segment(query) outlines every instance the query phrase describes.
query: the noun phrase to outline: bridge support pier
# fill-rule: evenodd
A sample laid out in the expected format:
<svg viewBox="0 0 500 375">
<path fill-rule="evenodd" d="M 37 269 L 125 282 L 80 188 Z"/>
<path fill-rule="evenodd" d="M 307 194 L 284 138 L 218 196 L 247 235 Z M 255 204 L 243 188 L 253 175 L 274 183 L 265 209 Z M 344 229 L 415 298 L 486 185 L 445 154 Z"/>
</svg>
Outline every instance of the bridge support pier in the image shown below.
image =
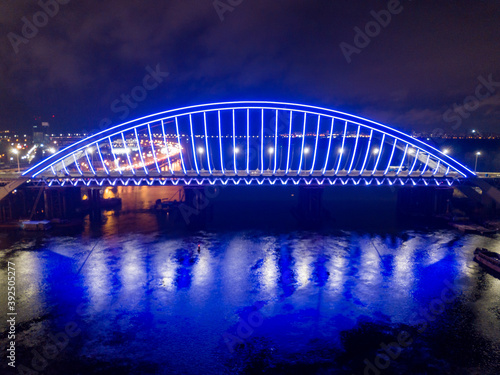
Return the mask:
<svg viewBox="0 0 500 375">
<path fill-rule="evenodd" d="M 212 208 L 210 205 L 211 193 L 205 187 L 199 186 L 184 186 L 185 201 L 179 207 L 180 215 L 188 228 L 196 229 L 205 228 L 212 213 Z"/>
<path fill-rule="evenodd" d="M 79 187 L 63 187 L 65 188 L 47 189 L 44 190 L 44 204 L 45 218 L 49 220 L 52 219 L 70 219 L 75 218 L 79 214 L 81 207 L 81 191 Z"/>
<path fill-rule="evenodd" d="M 316 227 L 322 223 L 323 215 L 322 197 L 324 189 L 322 186 L 300 186 L 298 194 L 298 206 L 297 208 L 298 220 L 300 224 L 305 226 Z"/>
<path fill-rule="evenodd" d="M 101 204 L 100 189 L 92 188 L 88 190 L 89 202 L 89 216 L 90 222 L 95 223 L 100 223 L 102 218 Z"/>
<path fill-rule="evenodd" d="M 401 216 L 410 216 L 429 217 L 437 215 L 445 215 L 450 213 L 451 209 L 451 204 L 453 196 L 453 188 L 447 187 L 429 187 L 414 186 L 410 187 L 400 187 L 398 190 L 398 204 L 397 202 L 398 214 Z"/>
</svg>

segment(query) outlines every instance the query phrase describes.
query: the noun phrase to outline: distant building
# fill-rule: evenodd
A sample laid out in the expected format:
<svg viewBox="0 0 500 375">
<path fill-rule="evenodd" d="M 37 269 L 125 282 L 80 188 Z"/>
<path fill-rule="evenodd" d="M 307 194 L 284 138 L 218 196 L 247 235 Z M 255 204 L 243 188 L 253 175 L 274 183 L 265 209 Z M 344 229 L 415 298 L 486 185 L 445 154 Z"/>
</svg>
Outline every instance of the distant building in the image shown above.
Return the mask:
<svg viewBox="0 0 500 375">
<path fill-rule="evenodd" d="M 33 143 L 37 145 L 48 143 L 48 137 L 49 123 L 47 122 L 42 122 L 41 125 L 35 125 L 33 128 Z"/>
<path fill-rule="evenodd" d="M 52 147 L 56 147 L 54 148 L 59 149 L 68 146 L 77 142 L 78 141 L 87 137 L 87 134 L 79 133 L 68 133 L 66 134 L 51 134 L 48 138 L 48 142 L 51 146 Z"/>
</svg>

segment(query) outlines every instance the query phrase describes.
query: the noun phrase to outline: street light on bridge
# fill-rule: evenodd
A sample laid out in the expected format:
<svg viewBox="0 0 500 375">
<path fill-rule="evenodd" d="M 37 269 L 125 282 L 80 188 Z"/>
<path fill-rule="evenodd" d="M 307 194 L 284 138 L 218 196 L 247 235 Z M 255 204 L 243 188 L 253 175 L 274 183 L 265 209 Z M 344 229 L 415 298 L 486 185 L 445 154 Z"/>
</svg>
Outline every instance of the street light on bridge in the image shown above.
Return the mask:
<svg viewBox="0 0 500 375">
<path fill-rule="evenodd" d="M 476 152 L 475 165 L 474 172 L 478 171 L 477 170 L 478 157 L 481 155 L 481 152 L 477 151 L 479 152 Z"/>
<path fill-rule="evenodd" d="M 304 169 L 307 169 L 307 156 L 310 152 L 310 148 L 309 147 L 305 147 L 304 150 Z"/>
<path fill-rule="evenodd" d="M 197 152 L 199 156 L 199 160 L 201 168 L 201 170 L 205 170 L 204 169 L 201 157 L 204 153 L 204 151 L 205 151 L 203 147 L 198 147 L 197 150 Z"/>
<path fill-rule="evenodd" d="M 275 150 L 273 149 L 275 148 L 271 147 L 268 150 L 269 156 L 270 158 L 268 170 L 269 169 L 270 171 L 271 167 L 272 159 L 272 155 L 273 155 Z"/>
</svg>

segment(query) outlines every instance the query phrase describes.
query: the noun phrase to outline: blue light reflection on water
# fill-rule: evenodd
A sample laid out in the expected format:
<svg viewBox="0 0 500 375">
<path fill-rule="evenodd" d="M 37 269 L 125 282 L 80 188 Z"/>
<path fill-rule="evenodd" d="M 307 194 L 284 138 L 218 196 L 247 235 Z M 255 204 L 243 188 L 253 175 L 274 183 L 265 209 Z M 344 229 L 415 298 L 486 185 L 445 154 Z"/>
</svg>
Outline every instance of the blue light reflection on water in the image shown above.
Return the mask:
<svg viewBox="0 0 500 375">
<path fill-rule="evenodd" d="M 111 218 L 97 238 L 90 238 L 86 232 L 75 238 L 62 236 L 28 237 L 13 241 L 1 254 L 3 260 L 14 261 L 18 266 L 19 321 L 28 324 L 19 335 L 25 347 L 38 347 L 45 342 L 47 333 L 60 331 L 68 321 L 77 321 L 83 332 L 70 346 L 65 356 L 104 362 L 119 362 L 123 357 L 134 363 L 146 362 L 157 364 L 165 373 L 175 370 L 181 373 L 224 373 L 236 354 L 230 352 L 223 339 L 225 333 L 236 335 L 239 324 L 253 306 L 258 306 L 264 321 L 242 340 L 246 343 L 262 338 L 274 349 L 282 353 L 306 352 L 314 340 L 324 340 L 336 350 L 342 351 L 341 332 L 354 329 L 363 321 L 390 325 L 409 324 L 412 315 L 442 293 L 445 280 L 459 280 L 465 299 L 474 300 L 481 294 L 475 313 L 478 333 L 496 345 L 500 344 L 500 312 L 498 308 L 500 281 L 484 273 L 472 259 L 472 251 L 477 245 L 499 250 L 499 239 L 474 236 L 461 236 L 454 231 L 436 230 L 425 232 L 408 231 L 399 235 L 377 235 L 355 232 L 329 234 L 312 232 L 272 233 L 260 231 L 228 232 L 199 232 L 181 236 L 159 233 L 154 230 L 138 233 L 127 231 L 122 218 Z M 450 322 L 437 320 L 430 329 L 442 329 Z M 82 270 L 77 273 L 96 241 L 97 245 Z M 480 275 L 486 278 L 478 293 L 477 280 Z M 200 243 L 202 252 L 195 251 Z M 132 221 L 140 220 L 136 214 Z"/>
</svg>

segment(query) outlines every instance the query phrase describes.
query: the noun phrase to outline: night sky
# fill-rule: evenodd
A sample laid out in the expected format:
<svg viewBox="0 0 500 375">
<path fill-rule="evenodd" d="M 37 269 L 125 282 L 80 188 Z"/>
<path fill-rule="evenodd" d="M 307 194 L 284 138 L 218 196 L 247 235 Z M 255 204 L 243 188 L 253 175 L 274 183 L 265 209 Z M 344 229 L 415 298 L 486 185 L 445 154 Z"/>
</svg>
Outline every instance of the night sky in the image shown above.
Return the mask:
<svg viewBox="0 0 500 375">
<path fill-rule="evenodd" d="M 56 131 L 98 130 L 100 123 L 108 121 L 115 124 L 149 114 L 178 107 L 217 101 L 250 100 L 288 101 L 328 107 L 361 115 L 407 131 L 432 131 L 437 128 L 447 133 L 471 131 L 494 132 L 500 129 L 500 1 L 384 1 L 228 0 L 179 0 L 171 1 L 131 0 L 89 1 L 60 0 L 59 9 L 53 8 L 54 0 L 43 0 L 52 16 L 44 16 L 37 1 L 3 0 L 0 5 L 0 129 L 31 129 L 38 115 Z M 124 108 L 121 95 L 130 95 L 135 89 L 135 95 L 148 94 Z M 156 80 L 146 79 L 149 90 L 137 89 L 151 69 L 161 72 Z M 25 25 L 26 21 L 40 25 L 37 31 Z M 360 37 L 355 27 L 373 36 Z M 486 87 L 481 82 L 493 81 Z"/>
</svg>

